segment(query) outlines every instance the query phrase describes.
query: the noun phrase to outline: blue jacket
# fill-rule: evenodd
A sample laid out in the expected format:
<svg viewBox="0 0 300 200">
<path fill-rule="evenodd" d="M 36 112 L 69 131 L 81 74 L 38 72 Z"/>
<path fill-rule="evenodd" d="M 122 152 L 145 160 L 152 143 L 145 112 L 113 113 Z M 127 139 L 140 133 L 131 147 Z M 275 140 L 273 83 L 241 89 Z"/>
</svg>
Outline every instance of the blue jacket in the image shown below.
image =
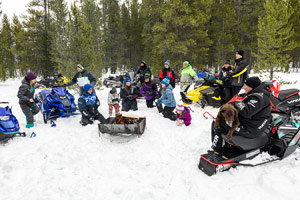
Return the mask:
<svg viewBox="0 0 300 200">
<path fill-rule="evenodd" d="M 173 87 L 169 84 L 163 93 L 163 96 L 158 100 L 161 100 L 164 105 L 165 103 L 165 106 L 170 107 L 176 107 L 176 103 L 172 90 L 173 92 Z"/>
<path fill-rule="evenodd" d="M 95 115 L 99 113 L 98 108 L 100 106 L 100 102 L 98 98 L 95 94 L 95 93 L 90 94 L 86 92 L 84 92 L 84 93 L 78 100 L 78 106 L 81 113 L 87 117 L 90 117 Z"/>
</svg>

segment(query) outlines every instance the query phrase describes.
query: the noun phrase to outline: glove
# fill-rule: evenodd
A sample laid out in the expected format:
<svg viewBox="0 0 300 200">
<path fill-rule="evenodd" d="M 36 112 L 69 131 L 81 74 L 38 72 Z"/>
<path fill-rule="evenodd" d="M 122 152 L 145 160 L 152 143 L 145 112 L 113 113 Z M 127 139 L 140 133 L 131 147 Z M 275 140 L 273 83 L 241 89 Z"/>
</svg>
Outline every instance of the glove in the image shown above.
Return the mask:
<svg viewBox="0 0 300 200">
<path fill-rule="evenodd" d="M 134 96 L 133 95 L 129 95 L 128 98 L 129 100 L 133 100 L 134 98 Z"/>
<path fill-rule="evenodd" d="M 157 104 L 160 105 L 162 104 L 162 101 L 161 100 L 157 100 Z"/>
<path fill-rule="evenodd" d="M 115 102 L 119 102 L 119 99 L 117 98 L 115 99 L 113 99 L 112 102 L 114 103 Z"/>
<path fill-rule="evenodd" d="M 144 94 L 149 96 L 153 94 L 152 92 L 148 91 L 147 90 Z"/>
</svg>

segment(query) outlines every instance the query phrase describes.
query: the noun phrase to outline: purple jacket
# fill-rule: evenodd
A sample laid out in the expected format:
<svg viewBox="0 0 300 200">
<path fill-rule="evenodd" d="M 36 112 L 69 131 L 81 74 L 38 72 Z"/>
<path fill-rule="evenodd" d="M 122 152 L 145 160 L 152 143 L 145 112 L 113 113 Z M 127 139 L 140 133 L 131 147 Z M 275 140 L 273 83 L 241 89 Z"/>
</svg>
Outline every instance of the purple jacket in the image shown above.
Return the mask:
<svg viewBox="0 0 300 200">
<path fill-rule="evenodd" d="M 192 117 L 191 119 L 190 111 L 188 107 L 184 106 L 185 109 L 181 115 L 178 115 L 177 113 L 176 117 L 180 119 L 184 120 L 184 124 L 187 126 L 189 126 L 191 123 Z"/>
<path fill-rule="evenodd" d="M 156 95 L 157 97 L 158 93 L 157 87 L 155 83 L 147 82 L 149 83 L 144 83 L 141 88 L 140 91 L 143 96 L 145 96 L 146 100 L 152 100 Z M 151 93 L 152 94 L 147 94 L 147 93 Z"/>
</svg>

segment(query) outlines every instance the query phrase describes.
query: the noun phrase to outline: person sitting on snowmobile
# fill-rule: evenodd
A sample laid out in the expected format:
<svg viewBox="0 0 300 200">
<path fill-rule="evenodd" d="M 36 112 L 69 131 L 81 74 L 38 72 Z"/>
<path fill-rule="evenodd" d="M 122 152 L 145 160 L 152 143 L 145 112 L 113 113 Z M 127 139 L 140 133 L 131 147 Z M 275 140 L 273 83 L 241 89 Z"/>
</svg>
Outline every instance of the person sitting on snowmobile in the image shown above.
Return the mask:
<svg viewBox="0 0 300 200">
<path fill-rule="evenodd" d="M 83 88 L 83 94 L 78 100 L 78 106 L 82 116 L 80 123 L 82 126 L 86 126 L 88 124 L 92 124 L 94 120 L 99 120 L 102 124 L 105 120 L 105 119 L 102 114 L 98 111 L 98 107 L 100 106 L 100 102 L 98 98 L 93 91 L 93 87 L 89 84 L 85 84 Z"/>
<path fill-rule="evenodd" d="M 252 139 L 259 138 L 267 128 L 272 118 L 271 111 L 270 96 L 270 92 L 265 85 L 261 83 L 260 79 L 257 77 L 251 77 L 247 78 L 239 94 L 244 93 L 245 97 L 241 102 L 231 102 L 239 112 L 238 117 L 239 117 L 240 125 L 233 134 L 233 136 L 240 136 L 244 138 Z M 212 147 L 216 152 L 227 146 L 221 135 L 224 134 L 226 135 L 230 128 L 231 127 L 224 122 L 220 122 L 220 127 L 214 128 L 214 121 L 212 124 Z M 235 143 L 236 146 L 242 146 L 240 145 Z"/>
<path fill-rule="evenodd" d="M 140 91 L 143 96 L 145 96 L 146 100 L 146 104 L 148 108 L 150 108 L 154 107 L 153 104 L 153 100 L 154 102 L 155 98 L 158 94 L 158 92 L 157 87 L 155 83 L 152 83 L 151 79 L 151 75 L 148 73 L 146 73 L 145 76 L 145 82 L 142 86 Z"/>
<path fill-rule="evenodd" d="M 34 127 L 34 118 L 33 116 L 37 114 L 39 112 L 39 108 L 38 107 L 35 103 L 34 98 L 35 89 L 36 81 L 36 75 L 32 72 L 28 72 L 24 79 L 22 80 L 22 84 L 19 88 L 17 96 L 19 99 L 19 104 L 26 118 L 26 123 L 27 121 L 26 128 L 29 128 Z"/>
<path fill-rule="evenodd" d="M 140 67 L 137 72 L 136 74 L 138 75 L 138 74 L 140 75 L 140 79 L 139 80 L 141 84 L 142 85 L 143 85 L 145 77 L 145 74 L 148 73 L 149 73 L 151 77 L 152 72 L 151 74 L 151 69 L 147 66 L 146 62 L 142 60 L 140 66 Z"/>
<path fill-rule="evenodd" d="M 173 88 L 170 84 L 170 77 L 168 76 L 161 81 L 162 89 L 162 97 L 158 99 L 158 100 L 156 103 L 158 107 L 161 107 L 161 104 L 165 104 L 165 106 L 162 111 L 163 115 L 165 118 L 169 118 L 170 120 L 175 121 L 176 119 L 176 114 L 172 112 L 175 109 L 176 105 L 176 103 L 173 92 Z"/>
<path fill-rule="evenodd" d="M 198 80 L 198 78 L 197 74 L 193 69 L 191 65 L 190 65 L 188 61 L 184 61 L 183 64 L 183 68 L 185 68 L 181 71 L 180 86 L 180 94 L 183 102 L 186 103 L 191 103 L 191 99 L 190 101 L 186 96 L 188 90 L 192 83 L 193 79 L 196 81 Z"/>
<path fill-rule="evenodd" d="M 138 93 L 137 88 L 131 85 L 131 81 L 129 77 L 126 77 L 125 82 L 124 80 L 125 84 L 124 88 L 121 89 L 120 96 L 122 99 L 122 111 L 127 111 L 131 110 L 135 111 L 138 110 L 137 103 Z"/>
<path fill-rule="evenodd" d="M 91 73 L 86 70 L 82 64 L 79 64 L 75 67 L 77 67 L 77 72 L 74 76 L 72 80 L 66 83 L 65 86 L 70 86 L 76 84 L 77 82 L 80 88 L 80 97 L 83 93 L 83 88 L 85 84 L 90 84 L 94 89 L 94 87 L 96 84 L 96 79 Z"/>
<path fill-rule="evenodd" d="M 232 67 L 230 61 L 231 60 L 226 60 L 225 64 L 224 64 L 219 73 L 219 79 L 222 80 L 223 84 L 222 83 L 224 98 L 226 104 L 232 97 L 232 77 L 228 74 L 231 73 L 232 73 Z"/>
</svg>

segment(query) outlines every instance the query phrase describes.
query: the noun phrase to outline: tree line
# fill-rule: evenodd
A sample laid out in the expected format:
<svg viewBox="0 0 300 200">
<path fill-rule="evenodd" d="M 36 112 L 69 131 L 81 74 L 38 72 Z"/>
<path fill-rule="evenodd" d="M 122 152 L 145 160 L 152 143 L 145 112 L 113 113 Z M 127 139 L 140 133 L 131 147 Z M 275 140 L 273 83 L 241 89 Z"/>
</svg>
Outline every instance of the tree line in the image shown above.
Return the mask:
<svg viewBox="0 0 300 200">
<path fill-rule="evenodd" d="M 76 64 L 80 63 L 99 78 L 103 71 L 110 69 L 113 73 L 118 69 L 124 70 L 139 66 L 141 60 L 145 60 L 152 68 L 155 75 L 162 68 L 165 61 L 169 59 L 171 63 L 171 67 L 178 71 L 181 67 L 184 60 L 188 60 L 197 70 L 204 69 L 217 69 L 229 58 L 233 64 L 236 50 L 241 49 L 245 50 L 245 57 L 252 68 L 261 71 L 268 71 L 272 79 L 274 71 L 287 71 L 290 63 L 299 67 L 300 37 L 300 4 L 299 0 L 200 0 L 130 0 L 121 1 L 115 0 L 78 0 L 69 6 L 64 0 L 32 0 L 27 7 L 27 13 L 19 17 L 15 15 L 10 20 L 0 6 L 1 23 L 0 34 L 0 79 L 4 80 L 8 78 L 23 75 L 30 70 L 44 77 L 53 75 L 57 71 L 70 78 L 73 74 Z"/>
</svg>

